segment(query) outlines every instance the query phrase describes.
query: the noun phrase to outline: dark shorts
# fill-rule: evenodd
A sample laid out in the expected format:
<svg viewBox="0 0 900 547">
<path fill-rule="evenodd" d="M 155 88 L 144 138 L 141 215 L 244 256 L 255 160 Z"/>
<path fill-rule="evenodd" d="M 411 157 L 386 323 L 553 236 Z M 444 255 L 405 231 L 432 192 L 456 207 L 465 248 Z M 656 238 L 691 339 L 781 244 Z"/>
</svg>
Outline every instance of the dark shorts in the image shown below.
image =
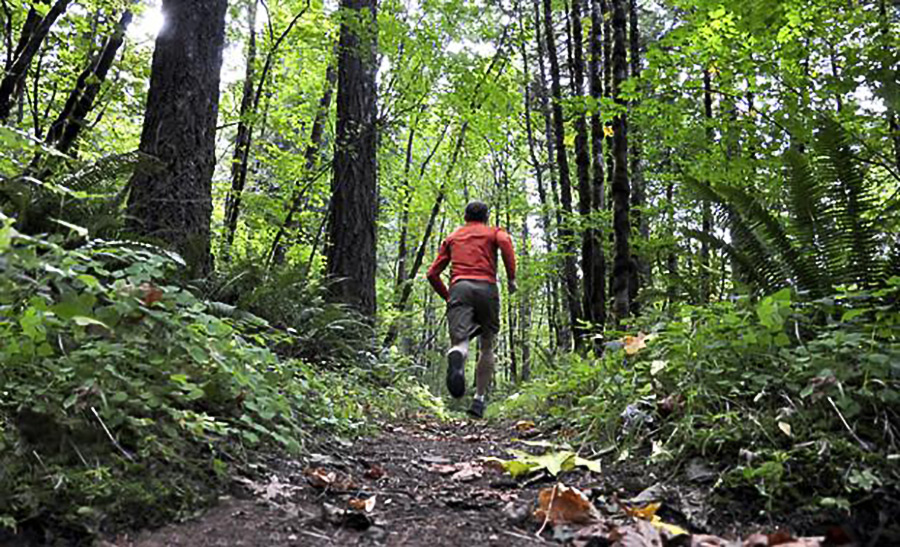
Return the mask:
<svg viewBox="0 0 900 547">
<path fill-rule="evenodd" d="M 500 329 L 499 315 L 500 307 L 499 291 L 496 284 L 484 281 L 460 280 L 451 285 L 447 313 L 451 339 L 454 343 L 483 334 L 496 335 Z"/>
</svg>

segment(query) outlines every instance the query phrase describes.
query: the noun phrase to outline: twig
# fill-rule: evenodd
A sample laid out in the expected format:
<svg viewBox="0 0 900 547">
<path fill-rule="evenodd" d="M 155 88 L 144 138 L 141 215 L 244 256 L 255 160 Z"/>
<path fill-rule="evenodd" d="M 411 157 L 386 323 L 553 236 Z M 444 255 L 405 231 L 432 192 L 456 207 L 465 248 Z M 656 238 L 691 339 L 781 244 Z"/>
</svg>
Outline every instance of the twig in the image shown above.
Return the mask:
<svg viewBox="0 0 900 547">
<path fill-rule="evenodd" d="M 98 420 L 106 434 L 113 444 L 128 460 L 133 462 L 134 458 L 119 444 L 111 434 L 109 430 L 96 410 L 92 405 L 91 410 L 94 415 Z"/>
<path fill-rule="evenodd" d="M 512 531 L 506 530 L 501 530 L 501 532 L 507 535 L 520 539 L 530 541 L 535 541 L 535 539 L 525 535 L 517 533 Z M 542 538 L 538 537 L 536 540 L 541 543 L 546 543 Z"/>
<path fill-rule="evenodd" d="M 551 492 L 551 496 L 542 526 L 540 528 L 534 535 L 539 538 L 548 524 L 553 504 L 557 490 L 558 490 L 559 484 L 558 484 L 553 487 Z"/>
<path fill-rule="evenodd" d="M 851 435 L 860 445 L 863 450 L 869 451 L 868 445 L 861 439 L 858 436 L 855 432 L 849 425 L 845 419 L 840 411 L 835 404 L 831 396 L 828 396 L 827 399 L 839 417 L 841 421 L 845 427 Z"/>
<path fill-rule="evenodd" d="M 298 530 L 300 533 L 313 537 L 326 540 L 330 542 L 331 542 L 335 541 L 330 537 L 325 535 L 312 532 L 304 530 Z"/>
</svg>

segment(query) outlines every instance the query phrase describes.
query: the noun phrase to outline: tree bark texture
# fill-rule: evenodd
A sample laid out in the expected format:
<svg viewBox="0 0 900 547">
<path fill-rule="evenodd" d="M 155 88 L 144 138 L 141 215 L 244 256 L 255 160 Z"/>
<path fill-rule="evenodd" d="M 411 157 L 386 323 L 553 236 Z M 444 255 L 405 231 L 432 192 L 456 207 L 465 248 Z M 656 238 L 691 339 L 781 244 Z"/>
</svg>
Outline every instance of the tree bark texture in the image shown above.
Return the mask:
<svg viewBox="0 0 900 547">
<path fill-rule="evenodd" d="M 589 151 L 587 121 L 583 110 L 579 109 L 574 118 L 575 134 L 575 146 L 579 199 L 579 213 L 584 227 L 590 224 L 592 205 L 591 170 L 591 160 Z M 571 40 L 572 44 L 574 67 L 573 65 L 572 92 L 574 97 L 579 98 L 584 97 L 584 78 L 585 70 L 582 21 L 582 0 L 572 0 L 571 14 L 572 26 Z M 582 316 L 585 321 L 594 322 L 591 294 L 594 281 L 593 254 L 594 244 L 586 229 L 583 228 L 581 249 L 583 289 L 582 294 Z"/>
<path fill-rule="evenodd" d="M 72 0 L 58 0 L 51 7 L 46 16 L 36 19 L 32 16 L 33 8 L 29 11 L 17 51 L 16 58 L 11 62 L 6 74 L 0 84 L 0 121 L 6 121 L 9 117 L 18 95 L 17 91 L 22 88 L 29 67 L 42 46 L 54 23 L 66 10 Z"/>
<path fill-rule="evenodd" d="M 614 167 L 613 182 L 615 257 L 613 273 L 613 293 L 616 319 L 619 323 L 630 314 L 630 296 L 629 283 L 633 266 L 630 245 L 630 194 L 628 161 L 627 114 L 617 115 L 613 122 L 613 145 Z M 622 86 L 627 77 L 626 34 L 626 15 L 625 0 L 612 0 L 613 12 L 613 95 L 615 102 L 623 108 L 627 106 L 622 94 Z"/>
<path fill-rule="evenodd" d="M 589 228 L 584 237 L 592 242 L 591 286 L 585 285 L 585 289 L 588 294 L 587 302 L 591 310 L 590 319 L 602 329 L 606 319 L 606 262 L 603 241 L 603 230 L 598 228 Z M 598 108 L 591 116 L 590 124 L 591 130 L 592 157 L 591 210 L 593 215 L 592 224 L 600 222 L 598 216 L 606 208 L 603 140 L 604 136 L 601 114 Z M 591 19 L 589 76 L 590 96 L 599 101 L 603 95 L 603 86 L 601 77 L 600 66 L 603 50 L 602 41 L 603 15 L 601 0 L 591 0 Z"/>
<path fill-rule="evenodd" d="M 700 266 L 700 303 L 708 303 L 710 299 L 711 282 L 710 267 L 710 248 L 707 238 L 701 242 Z M 708 69 L 704 69 L 703 83 L 704 95 L 704 115 L 707 123 L 706 136 L 708 149 L 712 151 L 713 130 L 711 125 L 713 116 L 712 104 L 711 76 Z M 712 236 L 712 213 L 709 205 L 705 200 L 702 205 L 702 232 L 708 236 Z"/>
<path fill-rule="evenodd" d="M 376 276 L 376 216 L 377 212 L 376 189 L 377 164 L 376 159 L 376 47 L 377 41 L 376 18 L 376 0 L 341 0 L 341 24 L 339 49 L 336 138 L 333 166 L 332 193 L 329 220 L 329 236 L 326 254 L 328 276 L 332 279 L 331 292 L 336 299 L 352 306 L 365 316 L 374 318 L 376 310 L 375 280 Z"/>
<path fill-rule="evenodd" d="M 647 216 L 643 214 L 642 209 L 646 202 L 646 194 L 645 185 L 641 168 L 641 142 L 637 124 L 632 116 L 629 131 L 629 151 L 631 190 L 632 222 L 636 227 L 642 243 L 646 244 L 649 240 L 649 225 Z M 631 313 L 639 314 L 639 302 L 637 298 L 640 288 L 650 285 L 651 267 L 650 263 L 644 255 L 635 252 L 633 256 L 633 268 L 629 286 L 631 306 Z M 629 20 L 630 78 L 639 78 L 641 73 L 639 18 L 639 13 L 636 0 L 629 0 Z M 629 112 L 634 112 L 639 104 L 639 99 L 635 99 L 631 104 Z"/>
<path fill-rule="evenodd" d="M 565 136 L 559 63 L 557 57 L 552 19 L 552 0 L 543 0 L 544 8 L 544 29 L 551 74 L 551 89 L 553 100 L 552 108 L 557 165 L 559 176 L 560 195 L 563 214 L 567 217 L 558 228 L 564 257 L 564 285 L 570 325 L 573 330 L 577 327 L 580 313 L 580 307 L 574 245 L 574 234 L 571 227 L 572 201 L 568 160 L 565 144 Z"/>
<path fill-rule="evenodd" d="M 555 152 L 553 134 L 551 109 L 547 91 L 546 67 L 544 63 L 546 46 L 541 30 L 542 22 L 539 0 L 533 0 L 535 34 L 538 54 L 536 60 L 538 67 L 537 94 L 544 126 L 545 143 L 547 158 L 547 167 L 550 190 L 549 199 L 546 193 L 539 193 L 542 209 L 545 215 L 550 208 L 555 212 L 556 230 L 561 224 L 561 214 L 559 208 L 555 207 L 556 185 L 556 172 L 554 162 Z M 550 297 L 548 319 L 551 329 L 555 335 L 556 346 L 567 347 L 569 336 L 560 317 L 558 297 L 559 278 L 551 275 L 548 284 L 549 299 Z M 555 237 L 554 229 L 551 225 L 548 217 L 547 228 L 544 236 L 548 253 L 552 252 L 552 242 Z"/>
<path fill-rule="evenodd" d="M 166 22 L 156 41 L 140 150 L 161 160 L 165 167 L 153 173 L 138 173 L 131 179 L 128 205 L 129 229 L 138 235 L 162 241 L 182 253 L 193 273 L 201 275 L 209 271 L 211 264 L 210 250 L 211 184 L 215 161 L 215 138 L 227 0 L 163 0 L 162 8 Z"/>
</svg>

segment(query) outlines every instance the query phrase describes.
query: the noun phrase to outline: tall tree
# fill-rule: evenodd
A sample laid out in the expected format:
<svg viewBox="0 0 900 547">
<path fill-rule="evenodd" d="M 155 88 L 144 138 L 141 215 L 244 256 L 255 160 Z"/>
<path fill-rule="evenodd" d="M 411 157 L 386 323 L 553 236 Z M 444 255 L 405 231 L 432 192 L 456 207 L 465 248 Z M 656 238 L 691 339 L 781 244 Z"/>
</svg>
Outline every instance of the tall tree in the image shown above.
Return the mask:
<svg viewBox="0 0 900 547">
<path fill-rule="evenodd" d="M 606 319 L 606 264 L 603 240 L 603 230 L 591 227 L 584 236 L 592 243 L 592 263 L 591 282 L 589 288 L 586 282 L 585 290 L 589 292 L 587 300 L 591 309 L 591 320 L 602 327 Z M 591 226 L 598 222 L 597 215 L 606 208 L 603 141 L 604 135 L 600 108 L 592 112 L 590 123 L 591 129 L 592 180 L 591 189 L 592 196 L 591 205 L 592 217 Z M 601 0 L 591 0 L 590 14 L 591 18 L 589 76 L 590 96 L 599 102 L 603 95 L 603 86 L 600 68 L 603 51 L 602 39 L 603 15 Z"/>
<path fill-rule="evenodd" d="M 333 279 L 332 294 L 339 300 L 351 305 L 364 315 L 374 318 L 376 307 L 375 283 L 376 265 L 376 96 L 376 0 L 341 0 L 341 20 L 338 71 L 337 118 L 331 201 L 329 215 L 329 243 L 326 254 L 328 275 Z"/>
<path fill-rule="evenodd" d="M 700 266 L 700 303 L 708 303 L 710 298 L 711 280 L 710 246 L 708 241 L 705 237 L 701 243 Z M 706 125 L 706 144 L 709 150 L 712 150 L 712 142 L 714 134 L 712 125 L 713 121 L 711 76 L 710 69 L 705 68 L 703 78 L 703 96 L 704 114 Z M 705 200 L 702 206 L 702 231 L 707 237 L 712 236 L 712 213 L 709 205 Z"/>
<path fill-rule="evenodd" d="M 555 206 L 557 193 L 556 172 L 554 160 L 555 154 L 551 109 L 548 94 L 545 62 L 546 44 L 541 30 L 542 22 L 540 6 L 540 0 L 533 0 L 534 22 L 536 43 L 538 52 L 536 62 L 538 69 L 537 73 L 536 90 L 539 102 L 544 128 L 546 155 L 546 162 L 550 189 L 549 196 L 547 192 L 542 192 L 539 185 L 539 197 L 542 209 L 545 215 L 551 207 L 555 213 L 555 226 L 557 230 L 562 225 L 560 209 Z M 569 330 L 564 327 L 564 320 L 559 312 L 559 281 L 558 276 L 550 276 L 548 282 L 549 304 L 548 322 L 555 335 L 555 342 L 557 346 L 568 347 Z M 544 235 L 547 253 L 553 252 L 553 243 L 556 233 L 549 227 Z M 547 227 L 551 226 L 548 218 Z"/>
<path fill-rule="evenodd" d="M 613 34 L 613 96 L 615 101 L 622 109 L 613 121 L 613 144 L 614 170 L 612 186 L 614 213 L 615 258 L 613 270 L 613 296 L 617 323 L 627 317 L 630 312 L 630 298 L 629 283 L 633 266 L 630 245 L 630 192 L 628 166 L 627 115 L 623 112 L 627 107 L 627 103 L 623 96 L 623 84 L 627 78 L 626 31 L 626 13 L 625 0 L 612 0 L 613 16 L 612 20 Z"/>
<path fill-rule="evenodd" d="M 562 104 L 562 90 L 560 80 L 560 71 L 556 48 L 552 17 L 552 0 L 543 0 L 544 10 L 544 30 L 551 73 L 551 89 L 553 100 L 552 108 L 556 157 L 559 177 L 561 204 L 565 217 L 558 230 L 564 255 L 564 285 L 570 325 L 574 329 L 578 324 L 580 307 L 574 245 L 574 233 L 571 227 L 572 202 L 569 167 L 565 141 L 565 134 Z"/>
<path fill-rule="evenodd" d="M 583 109 L 579 108 L 574 120 L 575 132 L 575 149 L 579 197 L 579 213 L 584 226 L 590 225 L 592 205 L 591 167 L 586 116 Z M 572 30 L 571 39 L 573 54 L 572 94 L 577 99 L 584 95 L 584 75 L 585 71 L 582 24 L 582 0 L 572 0 L 571 11 Z M 582 233 L 582 265 L 583 289 L 582 316 L 585 321 L 594 322 L 593 312 L 594 308 L 591 302 L 591 295 L 594 282 L 593 250 L 594 246 L 590 234 Z"/>
<path fill-rule="evenodd" d="M 646 244 L 649 239 L 649 225 L 648 218 L 642 211 L 646 201 L 645 185 L 641 168 L 641 140 L 638 132 L 638 128 L 632 117 L 632 122 L 629 128 L 629 150 L 632 217 L 641 239 L 641 244 Z M 637 5 L 637 0 L 629 0 L 629 30 L 630 78 L 635 79 L 640 78 L 641 70 L 640 40 L 639 23 L 639 11 Z M 631 303 L 633 313 L 639 313 L 637 296 L 640 288 L 649 285 L 651 270 L 650 263 L 643 254 L 635 253 L 633 257 L 633 266 L 629 287 Z M 636 112 L 640 99 L 635 98 L 630 105 L 630 112 Z"/>
<path fill-rule="evenodd" d="M 211 266 L 210 252 L 211 182 L 215 161 L 215 139 L 227 0 L 163 0 L 162 9 L 166 24 L 157 36 L 140 147 L 141 151 L 159 158 L 165 167 L 151 172 L 138 172 L 131 178 L 128 204 L 129 228 L 138 235 L 160 240 L 182 253 L 193 273 L 204 274 Z"/>
</svg>

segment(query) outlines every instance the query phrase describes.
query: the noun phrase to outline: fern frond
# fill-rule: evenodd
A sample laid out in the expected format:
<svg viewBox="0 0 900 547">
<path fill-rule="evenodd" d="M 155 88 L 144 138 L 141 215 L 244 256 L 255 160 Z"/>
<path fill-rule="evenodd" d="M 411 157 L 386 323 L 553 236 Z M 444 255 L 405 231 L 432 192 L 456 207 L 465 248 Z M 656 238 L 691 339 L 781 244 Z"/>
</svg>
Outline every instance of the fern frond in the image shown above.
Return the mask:
<svg viewBox="0 0 900 547">
<path fill-rule="evenodd" d="M 845 130 L 834 120 L 824 118 L 821 123 L 815 143 L 815 150 L 820 174 L 828 184 L 830 203 L 839 236 L 830 242 L 830 253 L 841 253 L 847 257 L 846 266 L 840 271 L 842 283 L 856 282 L 864 286 L 873 286 L 884 277 L 884 265 L 877 257 L 879 242 L 873 220 L 876 216 L 876 199 L 862 169 L 851 148 L 849 138 Z"/>
</svg>

